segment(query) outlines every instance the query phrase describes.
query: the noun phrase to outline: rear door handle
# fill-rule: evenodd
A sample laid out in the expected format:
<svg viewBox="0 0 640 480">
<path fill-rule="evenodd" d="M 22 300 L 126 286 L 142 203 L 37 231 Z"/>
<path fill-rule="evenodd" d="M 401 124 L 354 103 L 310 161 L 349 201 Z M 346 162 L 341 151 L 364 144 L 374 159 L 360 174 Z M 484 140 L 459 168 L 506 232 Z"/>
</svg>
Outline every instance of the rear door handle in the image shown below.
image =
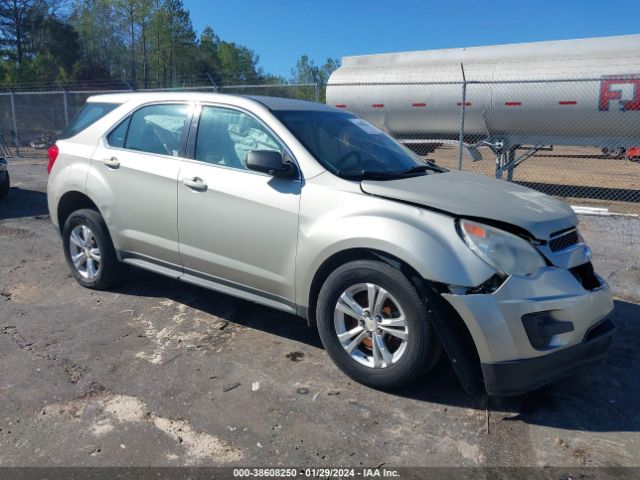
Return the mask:
<svg viewBox="0 0 640 480">
<path fill-rule="evenodd" d="M 119 160 L 115 157 L 110 157 L 112 158 L 104 159 L 103 162 L 107 167 L 115 169 L 119 168 L 120 164 Z"/>
<path fill-rule="evenodd" d="M 201 178 L 197 177 L 192 177 L 194 178 L 184 178 L 182 181 L 183 184 L 188 187 L 197 190 L 205 190 L 207 189 L 207 185 Z"/>
</svg>

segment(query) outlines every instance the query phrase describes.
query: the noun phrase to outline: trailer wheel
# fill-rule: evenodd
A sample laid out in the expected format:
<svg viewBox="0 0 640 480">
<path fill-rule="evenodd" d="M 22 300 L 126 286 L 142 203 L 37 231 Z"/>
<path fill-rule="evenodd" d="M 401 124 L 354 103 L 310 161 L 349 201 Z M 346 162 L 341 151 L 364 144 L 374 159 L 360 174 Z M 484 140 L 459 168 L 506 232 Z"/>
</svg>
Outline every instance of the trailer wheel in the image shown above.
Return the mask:
<svg viewBox="0 0 640 480">
<path fill-rule="evenodd" d="M 4 198 L 8 193 L 10 186 L 10 177 L 8 172 L 5 172 L 4 178 L 0 183 L 0 199 Z"/>
</svg>

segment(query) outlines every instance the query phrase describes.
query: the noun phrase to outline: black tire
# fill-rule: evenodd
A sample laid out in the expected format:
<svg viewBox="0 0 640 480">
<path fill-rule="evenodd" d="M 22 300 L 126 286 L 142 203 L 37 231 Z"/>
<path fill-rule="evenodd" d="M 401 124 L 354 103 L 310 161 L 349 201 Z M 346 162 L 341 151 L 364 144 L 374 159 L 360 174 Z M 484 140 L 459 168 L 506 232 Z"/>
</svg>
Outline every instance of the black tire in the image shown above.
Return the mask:
<svg viewBox="0 0 640 480">
<path fill-rule="evenodd" d="M 357 260 L 342 265 L 330 274 L 320 291 L 317 304 L 316 315 L 319 334 L 327 353 L 341 370 L 356 381 L 374 388 L 384 390 L 398 389 L 414 383 L 426 374 L 437 361 L 441 352 L 441 347 L 434 331 L 425 305 L 412 283 L 397 269 L 381 261 Z M 334 311 L 339 298 L 349 287 L 362 283 L 373 283 L 385 289 L 397 300 L 405 314 L 409 331 L 405 351 L 396 362 L 381 368 L 374 368 L 360 363 L 351 356 L 340 343 L 334 324 Z"/>
<path fill-rule="evenodd" d="M 66 260 L 73 276 L 79 284 L 90 289 L 101 290 L 106 290 L 122 282 L 128 273 L 128 269 L 126 265 L 118 261 L 113 244 L 106 225 L 102 217 L 97 211 L 90 209 L 81 209 L 70 214 L 65 222 L 62 233 L 63 245 Z M 84 225 L 90 229 L 100 252 L 100 267 L 95 278 L 91 279 L 85 278 L 75 266 L 71 258 L 71 234 L 74 228 Z"/>
<path fill-rule="evenodd" d="M 10 186 L 10 177 L 8 172 L 5 172 L 4 178 L 2 182 L 0 182 L 0 199 L 2 199 L 7 196 Z"/>
</svg>

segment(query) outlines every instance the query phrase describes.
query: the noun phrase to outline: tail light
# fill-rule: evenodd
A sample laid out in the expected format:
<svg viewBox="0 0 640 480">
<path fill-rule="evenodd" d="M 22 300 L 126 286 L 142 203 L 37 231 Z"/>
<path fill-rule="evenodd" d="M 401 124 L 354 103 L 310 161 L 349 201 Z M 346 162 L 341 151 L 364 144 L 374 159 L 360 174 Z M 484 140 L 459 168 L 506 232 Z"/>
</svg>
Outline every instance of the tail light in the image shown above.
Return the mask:
<svg viewBox="0 0 640 480">
<path fill-rule="evenodd" d="M 57 145 L 53 144 L 48 150 L 48 160 L 49 158 L 47 169 L 48 173 L 50 174 L 59 153 L 59 149 Z"/>
</svg>

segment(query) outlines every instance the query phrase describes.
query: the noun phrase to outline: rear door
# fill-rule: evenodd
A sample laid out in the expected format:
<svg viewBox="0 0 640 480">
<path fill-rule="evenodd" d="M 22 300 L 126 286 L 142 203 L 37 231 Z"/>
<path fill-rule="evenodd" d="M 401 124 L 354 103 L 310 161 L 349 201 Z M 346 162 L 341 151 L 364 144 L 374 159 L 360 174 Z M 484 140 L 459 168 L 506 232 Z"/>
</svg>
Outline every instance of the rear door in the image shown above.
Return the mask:
<svg viewBox="0 0 640 480">
<path fill-rule="evenodd" d="M 87 191 L 102 191 L 100 208 L 104 216 L 115 243 L 124 256 L 173 267 L 180 268 L 177 226 L 177 180 L 185 145 L 186 130 L 192 109 L 187 103 L 158 103 L 140 107 L 122 121 L 107 134 L 94 153 L 92 164 L 92 174 L 88 178 Z"/>
<path fill-rule="evenodd" d="M 179 175 L 178 190 L 178 219 L 181 259 L 185 274 L 224 286 L 269 296 L 278 302 L 294 300 L 294 273 L 298 228 L 298 217 L 301 183 L 299 179 L 278 178 L 246 169 L 246 157 L 250 150 L 275 150 L 287 153 L 285 146 L 267 126 L 250 113 L 230 107 L 203 105 L 198 124 L 192 126 L 189 140 L 190 150 Z"/>
</svg>

